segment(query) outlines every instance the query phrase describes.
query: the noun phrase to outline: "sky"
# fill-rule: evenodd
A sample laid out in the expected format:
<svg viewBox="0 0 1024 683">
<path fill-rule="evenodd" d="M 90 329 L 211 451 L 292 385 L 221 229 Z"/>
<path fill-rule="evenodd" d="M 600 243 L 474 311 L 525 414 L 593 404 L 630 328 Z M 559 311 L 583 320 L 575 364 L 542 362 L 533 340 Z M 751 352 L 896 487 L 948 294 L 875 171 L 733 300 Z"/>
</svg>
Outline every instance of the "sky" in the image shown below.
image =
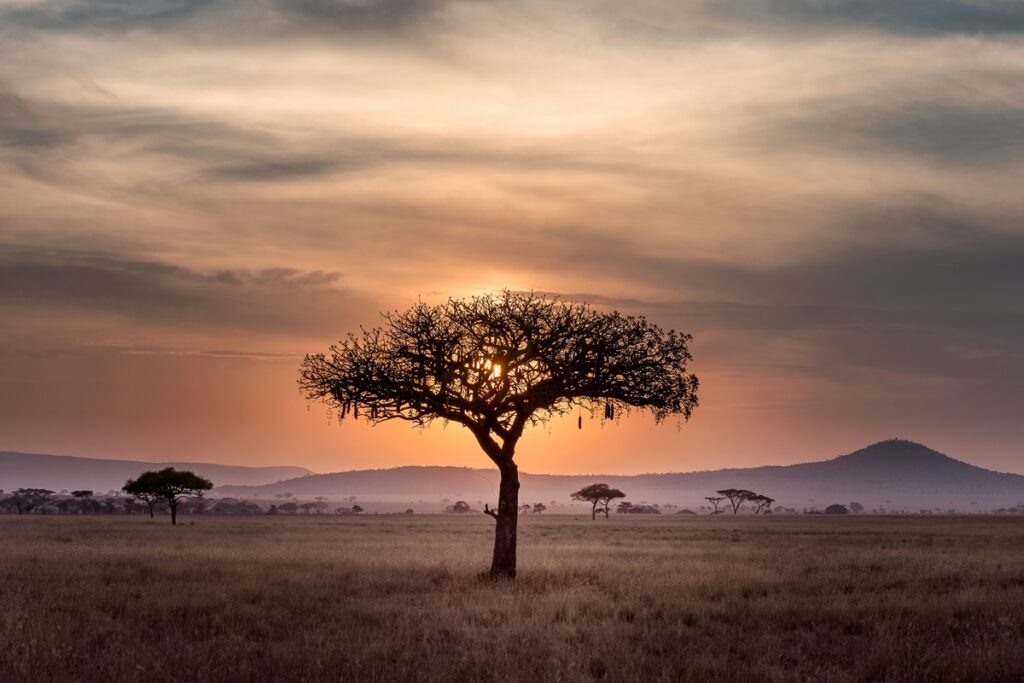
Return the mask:
<svg viewBox="0 0 1024 683">
<path fill-rule="evenodd" d="M 324 472 L 411 464 L 488 465 L 471 436 L 459 427 L 337 424 L 321 405 L 307 405 L 296 385 L 300 360 L 392 309 L 509 288 L 554 293 L 691 333 L 701 402 L 689 423 L 659 425 L 640 415 L 607 425 L 568 418 L 526 434 L 516 457 L 523 471 L 628 473 L 700 470 L 825 459 L 889 437 L 910 438 L 977 465 L 1024 473 L 1024 4 L 1014 0 L 632 0 L 511 0 L 502 3 L 436 0 L 0 0 L 0 450 L 257 465 L 293 464 Z"/>
</svg>

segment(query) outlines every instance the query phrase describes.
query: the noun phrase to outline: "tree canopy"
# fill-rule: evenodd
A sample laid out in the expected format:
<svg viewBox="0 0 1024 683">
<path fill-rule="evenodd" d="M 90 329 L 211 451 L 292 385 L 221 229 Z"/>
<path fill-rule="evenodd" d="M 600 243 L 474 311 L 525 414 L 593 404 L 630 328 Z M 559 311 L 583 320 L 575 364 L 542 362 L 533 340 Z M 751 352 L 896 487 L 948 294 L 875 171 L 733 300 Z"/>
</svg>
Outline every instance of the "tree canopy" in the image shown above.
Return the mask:
<svg viewBox="0 0 1024 683">
<path fill-rule="evenodd" d="M 466 299 L 451 299 L 439 305 L 419 303 L 402 312 L 385 313 L 381 326 L 348 335 L 325 352 L 306 356 L 300 369 L 299 387 L 308 399 L 326 403 L 340 419 L 361 418 L 373 424 L 398 419 L 423 427 L 438 419 L 467 427 L 501 474 L 498 509 L 485 508 L 497 521 L 492 576 L 515 576 L 515 549 L 518 508 L 518 470 L 514 461 L 515 448 L 526 427 L 578 409 L 610 420 L 632 409 L 648 410 L 660 421 L 674 414 L 688 419 L 697 404 L 698 378 L 688 371 L 690 335 L 665 330 L 641 317 L 594 310 L 590 305 L 528 293 L 505 291 Z"/>
<path fill-rule="evenodd" d="M 580 489 L 572 494 L 571 499 L 586 502 L 592 503 L 592 519 L 596 519 L 596 513 L 599 511 L 603 512 L 608 519 L 609 511 L 611 501 L 617 499 L 626 497 L 621 490 L 610 488 L 607 484 L 601 483 L 595 483 Z"/>
<path fill-rule="evenodd" d="M 172 525 L 176 523 L 178 504 L 187 497 L 200 495 L 213 487 L 212 482 L 190 471 L 179 471 L 171 466 L 160 470 L 143 472 L 137 479 L 129 479 L 122 488 L 125 492 L 149 504 L 151 517 L 154 503 L 159 500 L 167 503 L 171 511 Z"/>
</svg>

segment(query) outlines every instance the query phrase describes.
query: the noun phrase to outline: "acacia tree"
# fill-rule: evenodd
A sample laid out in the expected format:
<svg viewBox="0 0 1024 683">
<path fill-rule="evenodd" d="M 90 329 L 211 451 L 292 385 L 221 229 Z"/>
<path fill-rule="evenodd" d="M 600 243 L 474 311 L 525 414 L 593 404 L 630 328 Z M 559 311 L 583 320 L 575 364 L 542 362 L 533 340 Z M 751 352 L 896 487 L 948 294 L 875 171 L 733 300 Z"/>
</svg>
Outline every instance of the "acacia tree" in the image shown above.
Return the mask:
<svg viewBox="0 0 1024 683">
<path fill-rule="evenodd" d="M 199 496 L 213 487 L 212 482 L 190 471 L 179 471 L 171 466 L 160 470 L 143 472 L 137 479 L 129 479 L 122 488 L 125 492 L 149 503 L 151 518 L 153 514 L 153 504 L 158 501 L 166 502 L 170 509 L 172 525 L 176 524 L 177 509 L 180 502 L 188 497 Z"/>
<path fill-rule="evenodd" d="M 603 483 L 596 483 L 578 490 L 571 495 L 572 499 L 577 501 L 588 502 L 592 504 L 592 520 L 596 518 L 596 514 L 599 510 L 604 513 L 607 519 L 609 515 L 610 504 L 612 500 L 626 497 L 625 494 L 620 490 L 608 487 L 608 485 Z"/>
<path fill-rule="evenodd" d="M 755 498 L 757 494 L 749 490 L 730 488 L 716 491 L 720 495 L 728 499 L 732 508 L 733 514 L 737 514 L 740 507 L 746 502 Z"/>
<path fill-rule="evenodd" d="M 721 502 L 725 500 L 725 496 L 710 496 L 704 498 L 713 505 L 713 510 L 712 514 L 720 514 L 721 512 L 719 506 Z"/>
<path fill-rule="evenodd" d="M 298 384 L 308 399 L 325 401 L 341 418 L 361 418 L 373 424 L 398 419 L 423 427 L 438 419 L 467 427 L 500 473 L 498 508 L 483 510 L 497 522 L 490 575 L 495 578 L 515 577 L 519 480 L 514 451 L 526 428 L 578 409 L 610 419 L 630 407 L 650 410 L 659 422 L 672 414 L 688 417 L 697 404 L 697 378 L 687 371 L 690 335 L 664 330 L 642 318 L 597 311 L 586 305 L 538 295 L 508 292 L 450 301 L 439 305 L 418 304 L 404 311 L 385 314 L 382 326 L 352 334 L 323 353 L 305 356 Z"/>
<path fill-rule="evenodd" d="M 771 506 L 775 501 L 773 498 L 760 494 L 756 494 L 749 499 L 754 505 L 754 513 L 759 514 L 765 511 L 770 512 Z"/>
</svg>

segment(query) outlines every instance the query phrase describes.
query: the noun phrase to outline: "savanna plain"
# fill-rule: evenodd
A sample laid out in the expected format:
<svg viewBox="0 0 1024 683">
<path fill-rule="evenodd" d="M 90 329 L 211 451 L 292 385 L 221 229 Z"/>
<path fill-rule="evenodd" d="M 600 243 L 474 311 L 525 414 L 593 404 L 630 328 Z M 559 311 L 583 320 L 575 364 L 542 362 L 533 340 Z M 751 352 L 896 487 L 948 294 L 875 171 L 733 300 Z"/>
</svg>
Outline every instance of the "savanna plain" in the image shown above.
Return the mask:
<svg viewBox="0 0 1024 683">
<path fill-rule="evenodd" d="M 187 518 L 175 528 L 164 518 L 0 516 L 0 680 L 308 681 L 717 681 L 1024 681 L 1024 522 L 1003 517 L 685 517 L 591 519 L 583 516 L 526 516 L 520 522 L 519 579 L 494 583 L 485 578 L 494 526 L 485 515 L 429 516 Z"/>
</svg>

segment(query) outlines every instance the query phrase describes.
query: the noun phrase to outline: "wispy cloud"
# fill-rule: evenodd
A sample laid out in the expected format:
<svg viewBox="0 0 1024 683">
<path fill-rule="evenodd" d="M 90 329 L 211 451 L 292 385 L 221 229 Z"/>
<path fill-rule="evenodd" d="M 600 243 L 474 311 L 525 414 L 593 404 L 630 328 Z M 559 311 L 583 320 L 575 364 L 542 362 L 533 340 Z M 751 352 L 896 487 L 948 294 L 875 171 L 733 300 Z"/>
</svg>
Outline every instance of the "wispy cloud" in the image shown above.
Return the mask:
<svg viewBox="0 0 1024 683">
<path fill-rule="evenodd" d="M 502 287 L 588 293 L 585 298 L 640 311 L 697 335 L 698 360 L 720 383 L 709 382 L 711 415 L 751 387 L 763 387 L 742 405 L 816 404 L 840 406 L 859 429 L 889 418 L 864 398 L 876 392 L 907 402 L 906 417 L 938 433 L 949 393 L 1010 442 L 999 405 L 1020 408 L 1024 314 L 1024 201 L 1018 182 L 1024 170 L 1024 9 L 1019 2 L 968 0 L 753 0 L 741 3 L 581 0 L 488 3 L 465 0 L 142 1 L 0 2 L 0 310 L 9 321 L 0 345 L 8 360 L 31 349 L 93 345 L 152 368 L 204 362 L 282 368 L 257 362 L 326 343 L 387 307 Z M 817 428 L 794 411 L 786 424 Z M 97 352 L 94 367 L 117 367 Z"/>
</svg>

